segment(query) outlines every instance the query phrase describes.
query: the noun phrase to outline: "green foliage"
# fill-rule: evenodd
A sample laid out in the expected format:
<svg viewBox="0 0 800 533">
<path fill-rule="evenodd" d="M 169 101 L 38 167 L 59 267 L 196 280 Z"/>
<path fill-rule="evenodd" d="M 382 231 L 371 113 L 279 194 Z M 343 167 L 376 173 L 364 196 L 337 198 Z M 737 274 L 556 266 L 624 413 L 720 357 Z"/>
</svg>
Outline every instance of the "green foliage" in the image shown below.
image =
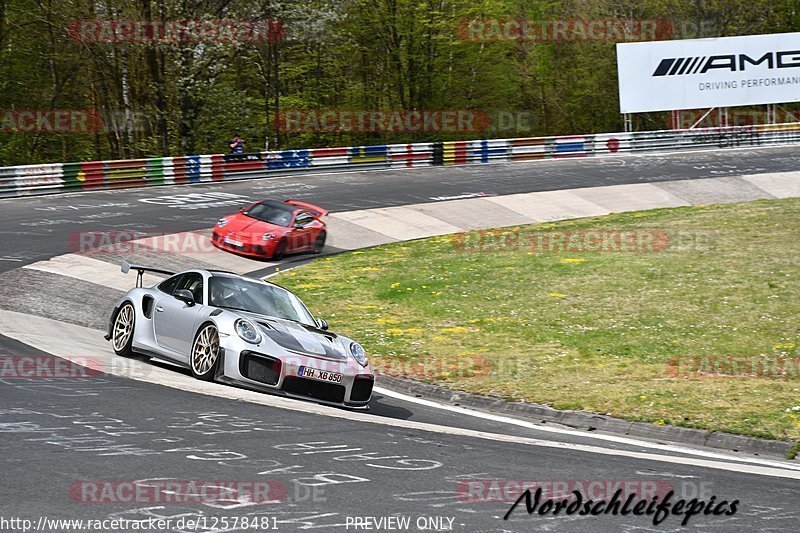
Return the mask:
<svg viewBox="0 0 800 533">
<path fill-rule="evenodd" d="M 672 38 L 685 38 L 796 31 L 800 28 L 800 17 L 793 2 L 762 0 L 568 0 L 561 2 L 542 0 L 307 0 L 303 2 L 204 0 L 193 3 L 175 0 L 44 0 L 32 3 L 21 0 L 0 0 L 0 109 L 94 109 L 105 118 L 100 130 L 74 133 L 28 133 L 0 130 L 0 165 L 56 161 L 223 152 L 232 133 L 241 132 L 251 149 L 262 149 L 268 139 L 271 147 L 329 146 L 487 137 L 505 137 L 621 130 L 618 108 L 614 42 L 470 41 L 458 31 L 470 20 L 504 19 L 553 20 L 600 19 L 648 19 L 672 24 Z M 78 21 L 85 20 L 279 20 L 286 27 L 286 38 L 278 42 L 144 44 L 79 42 L 69 31 Z M 456 132 L 282 132 L 275 129 L 276 112 L 288 109 L 414 110 L 481 109 L 494 119 L 490 130 L 468 134 Z M 663 128 L 667 124 L 663 113 L 636 116 L 639 129 Z M 500 112 L 524 112 L 524 120 L 499 127 Z"/>
</svg>

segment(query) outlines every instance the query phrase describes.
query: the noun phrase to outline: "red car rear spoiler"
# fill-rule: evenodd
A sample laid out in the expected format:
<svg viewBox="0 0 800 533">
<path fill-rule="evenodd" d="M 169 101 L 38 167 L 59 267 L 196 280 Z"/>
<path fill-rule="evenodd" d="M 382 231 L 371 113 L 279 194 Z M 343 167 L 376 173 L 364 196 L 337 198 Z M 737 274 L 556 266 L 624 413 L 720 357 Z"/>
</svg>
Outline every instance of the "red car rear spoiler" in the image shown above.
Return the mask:
<svg viewBox="0 0 800 533">
<path fill-rule="evenodd" d="M 292 199 L 289 199 L 284 201 L 285 204 L 293 205 L 299 207 L 309 210 L 317 218 L 328 215 L 328 211 L 318 206 L 308 203 Z"/>
</svg>

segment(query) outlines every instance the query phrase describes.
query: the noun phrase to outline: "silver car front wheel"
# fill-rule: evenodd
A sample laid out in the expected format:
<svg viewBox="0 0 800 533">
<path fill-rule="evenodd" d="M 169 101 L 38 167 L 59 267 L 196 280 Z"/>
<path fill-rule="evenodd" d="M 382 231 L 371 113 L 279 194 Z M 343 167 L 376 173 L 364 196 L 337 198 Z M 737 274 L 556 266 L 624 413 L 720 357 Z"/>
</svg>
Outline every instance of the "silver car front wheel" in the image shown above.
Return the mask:
<svg viewBox="0 0 800 533">
<path fill-rule="evenodd" d="M 198 332 L 193 342 L 191 354 L 191 369 L 192 373 L 195 378 L 207 381 L 212 380 L 219 360 L 220 349 L 218 329 L 212 324 L 205 324 Z"/>
<path fill-rule="evenodd" d="M 112 345 L 116 354 L 120 356 L 129 356 L 133 354 L 132 345 L 135 323 L 135 312 L 133 306 L 130 302 L 126 302 L 118 311 L 114 321 L 112 332 Z"/>
</svg>

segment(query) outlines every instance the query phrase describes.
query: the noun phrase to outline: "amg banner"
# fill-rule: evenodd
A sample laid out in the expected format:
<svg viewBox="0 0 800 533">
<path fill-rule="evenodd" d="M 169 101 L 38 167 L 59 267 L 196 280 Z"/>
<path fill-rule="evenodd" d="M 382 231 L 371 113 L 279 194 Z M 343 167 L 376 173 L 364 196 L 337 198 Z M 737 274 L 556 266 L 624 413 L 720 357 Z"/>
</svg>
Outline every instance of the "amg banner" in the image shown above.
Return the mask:
<svg viewBox="0 0 800 533">
<path fill-rule="evenodd" d="M 766 35 L 617 44 L 620 111 L 626 113 L 739 106 L 800 101 L 800 32 Z"/>
</svg>

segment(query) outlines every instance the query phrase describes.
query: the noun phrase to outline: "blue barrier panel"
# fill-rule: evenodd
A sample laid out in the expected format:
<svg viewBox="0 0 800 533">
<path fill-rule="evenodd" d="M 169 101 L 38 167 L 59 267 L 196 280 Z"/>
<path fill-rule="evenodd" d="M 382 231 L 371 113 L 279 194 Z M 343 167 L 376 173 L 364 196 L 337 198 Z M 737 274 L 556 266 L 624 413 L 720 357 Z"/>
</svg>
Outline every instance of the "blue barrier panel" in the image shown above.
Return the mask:
<svg viewBox="0 0 800 533">
<path fill-rule="evenodd" d="M 509 154 L 507 146 L 496 147 L 491 147 L 490 142 L 486 140 L 482 140 L 477 148 L 473 148 L 472 153 L 481 163 L 489 163 L 491 159 L 496 159 L 501 156 L 504 157 Z M 498 142 L 496 141 L 490 141 L 495 144 Z"/>
<path fill-rule="evenodd" d="M 386 145 L 378 145 L 374 146 L 369 146 L 349 147 L 349 154 L 350 162 L 355 164 L 362 163 L 387 163 L 388 149 Z"/>
<path fill-rule="evenodd" d="M 186 178 L 188 182 L 193 183 L 198 183 L 201 181 L 200 162 L 200 156 L 187 156 L 185 162 L 185 166 Z"/>
<path fill-rule="evenodd" d="M 267 169 L 273 169 L 298 168 L 302 168 L 310 166 L 310 150 L 306 149 L 300 150 L 285 150 L 271 154 L 267 160 Z"/>
</svg>

